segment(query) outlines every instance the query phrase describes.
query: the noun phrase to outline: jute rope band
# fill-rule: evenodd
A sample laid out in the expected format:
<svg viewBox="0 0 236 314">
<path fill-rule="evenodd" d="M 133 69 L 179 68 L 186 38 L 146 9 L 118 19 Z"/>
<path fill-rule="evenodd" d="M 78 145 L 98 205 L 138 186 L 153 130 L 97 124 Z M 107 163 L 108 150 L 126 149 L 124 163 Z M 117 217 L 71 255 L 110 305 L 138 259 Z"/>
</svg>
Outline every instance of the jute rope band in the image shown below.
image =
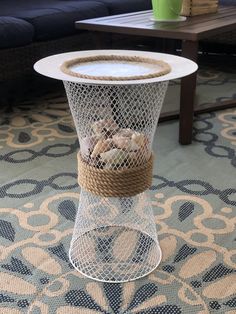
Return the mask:
<svg viewBox="0 0 236 314">
<path fill-rule="evenodd" d="M 172 70 L 169 64 L 161 60 L 156 60 L 154 59 L 135 56 L 131 56 L 109 55 L 100 55 L 98 56 L 93 56 L 89 57 L 77 58 L 70 60 L 64 62 L 61 67 L 61 71 L 69 75 L 80 78 L 98 80 L 122 81 L 132 80 L 136 80 L 149 79 L 162 76 L 167 74 Z M 148 74 L 128 76 L 99 76 L 83 74 L 81 73 L 72 71 L 71 68 L 72 66 L 91 62 L 95 62 L 98 61 L 121 61 L 145 63 L 156 65 L 160 66 L 161 69 L 157 71 Z"/>
<path fill-rule="evenodd" d="M 134 196 L 143 192 L 149 188 L 152 184 L 153 162 L 153 154 L 150 158 L 145 164 L 135 168 L 127 169 L 112 170 L 104 169 L 98 169 L 94 167 L 89 165 L 82 160 L 80 153 L 78 153 L 78 182 L 81 187 L 90 192 L 96 195 L 107 197 L 129 197 Z"/>
</svg>

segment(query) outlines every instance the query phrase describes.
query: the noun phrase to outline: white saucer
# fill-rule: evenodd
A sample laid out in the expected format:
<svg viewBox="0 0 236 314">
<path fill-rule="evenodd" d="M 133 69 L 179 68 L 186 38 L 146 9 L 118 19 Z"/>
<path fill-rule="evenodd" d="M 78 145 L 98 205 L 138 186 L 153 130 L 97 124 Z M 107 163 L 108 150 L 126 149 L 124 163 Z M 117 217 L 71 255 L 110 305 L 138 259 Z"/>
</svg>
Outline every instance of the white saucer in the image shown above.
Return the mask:
<svg viewBox="0 0 236 314">
<path fill-rule="evenodd" d="M 155 17 L 151 17 L 150 20 L 156 22 L 179 22 L 186 21 L 187 17 L 183 16 L 179 16 L 178 19 L 156 19 Z"/>
<path fill-rule="evenodd" d="M 43 75 L 53 78 L 65 81 L 73 82 L 83 84 L 91 84 L 114 85 L 132 85 L 157 82 L 166 81 L 186 76 L 195 72 L 198 68 L 197 64 L 190 60 L 185 58 L 173 55 L 143 51 L 121 50 L 90 50 L 88 51 L 77 51 L 59 54 L 50 56 L 42 59 L 37 62 L 34 66 L 35 70 Z M 78 58 L 92 57 L 101 55 L 107 55 L 136 56 L 146 58 L 150 58 L 159 61 L 161 60 L 169 64 L 171 68 L 171 72 L 165 75 L 148 79 L 138 80 L 117 81 L 97 80 L 88 79 L 72 76 L 63 72 L 61 69 L 61 65 L 66 61 Z M 147 70 L 142 67 L 142 72 Z M 135 67 L 135 72 L 137 69 Z M 150 68 L 150 64 L 148 67 Z"/>
</svg>

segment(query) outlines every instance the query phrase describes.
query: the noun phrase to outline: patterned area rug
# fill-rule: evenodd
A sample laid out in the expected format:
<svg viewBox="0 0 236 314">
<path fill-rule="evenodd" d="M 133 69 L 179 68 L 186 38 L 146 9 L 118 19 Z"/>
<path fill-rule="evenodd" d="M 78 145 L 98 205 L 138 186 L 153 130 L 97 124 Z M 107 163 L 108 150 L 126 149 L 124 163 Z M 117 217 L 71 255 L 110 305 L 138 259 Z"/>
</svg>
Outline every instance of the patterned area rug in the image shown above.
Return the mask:
<svg viewBox="0 0 236 314">
<path fill-rule="evenodd" d="M 223 313 L 232 314 L 236 313 L 236 237 L 235 229 L 236 221 L 235 211 L 236 199 L 236 109 L 197 116 L 195 123 L 193 144 L 185 147 L 178 144 L 178 122 L 169 122 L 160 125 L 155 137 L 154 150 L 157 154 L 153 182 L 150 191 L 163 258 L 158 268 L 150 275 L 137 281 L 123 284 L 115 284 L 99 283 L 84 277 L 74 270 L 68 259 L 68 250 L 79 200 L 79 189 L 77 183 L 76 154 L 78 143 L 71 117 L 64 95 L 56 94 L 47 96 L 37 96 L 29 102 L 25 101 L 15 107 L 13 113 L 2 113 L 0 117 L 0 199 L 0 261 L 0 314 L 18 314 L 22 313 L 43 314 L 136 314 Z M 209 73 L 202 70 L 200 79 L 206 82 L 199 88 L 199 94 L 204 95 L 207 84 L 225 79 L 215 73 L 214 80 L 209 81 Z M 235 98 L 232 89 L 221 98 Z M 219 86 L 228 89 L 227 81 Z M 236 81 L 236 77 L 231 77 L 231 83 Z M 173 82 L 170 91 L 176 86 Z"/>
</svg>

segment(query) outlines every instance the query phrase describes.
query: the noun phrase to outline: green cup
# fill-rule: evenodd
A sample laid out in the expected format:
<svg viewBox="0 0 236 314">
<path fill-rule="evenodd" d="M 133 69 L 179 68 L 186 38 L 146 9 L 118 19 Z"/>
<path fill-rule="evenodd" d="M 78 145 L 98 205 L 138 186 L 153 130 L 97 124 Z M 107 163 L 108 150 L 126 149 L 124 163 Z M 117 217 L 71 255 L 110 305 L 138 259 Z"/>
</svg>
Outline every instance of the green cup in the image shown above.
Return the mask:
<svg viewBox="0 0 236 314">
<path fill-rule="evenodd" d="M 181 11 L 182 5 L 182 1 L 184 0 L 152 0 L 152 4 L 154 17 L 156 20 L 175 20 L 179 18 Z"/>
</svg>

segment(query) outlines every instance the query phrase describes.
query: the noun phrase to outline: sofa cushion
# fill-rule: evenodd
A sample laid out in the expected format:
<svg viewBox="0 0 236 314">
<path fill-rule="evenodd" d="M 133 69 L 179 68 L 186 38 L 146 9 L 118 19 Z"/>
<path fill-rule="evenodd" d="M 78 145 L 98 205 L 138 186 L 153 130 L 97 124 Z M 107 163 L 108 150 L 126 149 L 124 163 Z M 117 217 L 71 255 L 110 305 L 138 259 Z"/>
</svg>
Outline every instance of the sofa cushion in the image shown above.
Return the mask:
<svg viewBox="0 0 236 314">
<path fill-rule="evenodd" d="M 220 0 L 219 3 L 221 5 L 236 5 L 236 0 Z"/>
<path fill-rule="evenodd" d="M 95 0 L 103 3 L 108 7 L 110 15 L 111 14 L 116 14 L 127 13 L 137 11 L 147 10 L 151 9 L 151 0 Z"/>
<path fill-rule="evenodd" d="M 11 48 L 28 44 L 32 42 L 33 40 L 34 33 L 34 29 L 32 25 L 26 21 L 17 18 L 6 16 L 1 16 L 0 19 L 0 48 Z"/>
<path fill-rule="evenodd" d="M 95 1 L 80 1 L 76 0 L 72 1 L 48 0 L 33 1 L 23 0 L 19 1 L 13 0 L 2 0 L 0 3 L 1 15 L 10 15 L 18 18 L 22 18 L 33 25 L 35 32 L 35 40 L 47 40 L 61 37 L 71 35 L 77 32 L 74 25 L 74 21 L 83 19 L 103 16 L 108 15 L 108 10 L 103 3 Z"/>
</svg>

